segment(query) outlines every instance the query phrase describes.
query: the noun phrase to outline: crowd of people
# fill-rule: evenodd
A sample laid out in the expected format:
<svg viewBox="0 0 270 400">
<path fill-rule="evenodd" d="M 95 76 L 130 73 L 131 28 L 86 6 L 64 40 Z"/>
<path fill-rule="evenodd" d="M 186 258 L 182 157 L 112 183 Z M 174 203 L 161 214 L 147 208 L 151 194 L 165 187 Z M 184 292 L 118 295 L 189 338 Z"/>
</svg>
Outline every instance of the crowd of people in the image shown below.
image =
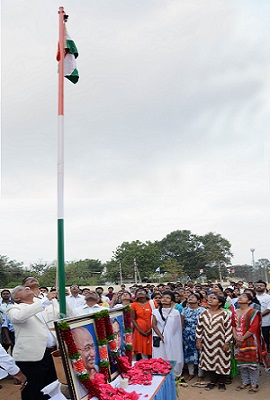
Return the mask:
<svg viewBox="0 0 270 400">
<path fill-rule="evenodd" d="M 234 388 L 238 391 L 247 389 L 249 394 L 257 393 L 259 389 L 260 366 L 269 367 L 270 299 L 266 282 L 259 280 L 245 285 L 243 281 L 233 282 L 225 288 L 219 283 L 198 283 L 188 282 L 185 286 L 181 282 L 153 285 L 134 285 L 128 288 L 123 284 L 117 293 L 111 285 L 104 294 L 104 287 L 88 288 L 81 288 L 75 283 L 66 292 L 67 317 L 77 317 L 97 312 L 103 309 L 119 309 L 130 304 L 133 329 L 133 348 L 134 360 L 153 357 L 173 361 L 176 378 L 180 385 L 188 385 L 188 381 L 194 386 L 211 390 L 216 387 L 221 391 L 226 391 L 226 385 L 232 382 L 234 376 L 240 374 L 241 384 Z M 38 280 L 34 277 L 26 277 L 22 283 L 11 291 L 7 289 L 2 290 L 0 302 L 0 325 L 1 329 L 0 366 L 14 377 L 14 382 L 20 385 L 22 400 L 36 400 L 49 398 L 40 391 L 47 385 L 57 379 L 51 353 L 57 349 L 57 341 L 54 330 L 54 321 L 59 318 L 59 305 L 57 289 L 39 286 Z M 74 339 L 90 376 L 94 375 L 99 368 L 95 364 L 95 347 L 91 333 L 83 327 L 74 331 Z M 114 321 L 115 337 L 119 339 L 121 328 L 118 321 Z"/>
</svg>

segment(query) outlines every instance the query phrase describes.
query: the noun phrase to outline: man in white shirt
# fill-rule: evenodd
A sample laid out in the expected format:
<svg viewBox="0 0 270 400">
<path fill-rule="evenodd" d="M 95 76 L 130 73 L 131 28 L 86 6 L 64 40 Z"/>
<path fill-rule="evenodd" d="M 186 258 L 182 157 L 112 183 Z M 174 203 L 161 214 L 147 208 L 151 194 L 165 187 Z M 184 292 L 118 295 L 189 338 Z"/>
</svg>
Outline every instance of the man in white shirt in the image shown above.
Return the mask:
<svg viewBox="0 0 270 400">
<path fill-rule="evenodd" d="M 267 349 L 268 353 L 270 351 L 269 346 L 270 321 L 270 295 L 266 294 L 267 283 L 261 280 L 258 280 L 255 284 L 256 298 L 260 301 L 261 305 L 262 325 L 262 334 L 266 344 Z"/>
<path fill-rule="evenodd" d="M 93 291 L 88 291 L 85 296 L 85 298 L 86 304 L 83 305 L 79 307 L 76 307 L 73 311 L 73 316 L 79 316 L 87 314 L 91 314 L 97 312 L 107 308 L 101 306 L 97 304 L 99 301 L 99 297 L 97 293 Z"/>
<path fill-rule="evenodd" d="M 14 360 L 5 350 L 0 343 L 0 367 L 4 369 L 0 370 L 1 379 L 8 375 L 9 374 L 13 376 L 16 379 L 21 382 L 20 390 L 23 390 L 27 384 L 27 379 L 20 369 L 16 364 Z M 7 371 L 3 373 L 3 370 Z M 1 389 L 2 385 L 0 385 Z"/>
<path fill-rule="evenodd" d="M 5 289 L 1 291 L 0 307 L 0 311 L 3 315 L 5 313 L 8 305 L 13 303 L 12 302 L 10 296 L 11 296 L 10 291 L 7 289 Z"/>
<path fill-rule="evenodd" d="M 0 308 L 0 333 L 1 331 L 1 318 L 2 320 L 2 338 L 3 340 L 2 345 L 6 351 L 8 351 L 10 347 L 11 352 L 14 345 L 14 329 L 12 325 L 13 324 L 6 324 L 6 312 L 8 305 L 12 304 L 11 295 L 10 291 L 8 289 L 4 289 L 1 293 Z"/>
<path fill-rule="evenodd" d="M 29 382 L 22 393 L 22 400 L 42 400 L 44 397 L 40 390 L 57 379 L 51 352 L 56 349 L 55 339 L 48 328 L 42 315 L 45 305 L 43 304 L 51 302 L 46 298 L 39 301 L 34 299 L 34 293 L 29 287 L 17 286 L 12 292 L 12 297 L 15 303 L 7 308 L 7 315 L 14 327 L 15 331 L 15 344 L 13 352 L 13 356 L 18 366 L 27 377 Z"/>
<path fill-rule="evenodd" d="M 70 295 L 66 296 L 66 301 L 70 306 L 73 309 L 77 307 L 79 307 L 85 304 L 85 298 L 84 296 L 80 294 L 80 289 L 78 285 L 74 284 L 70 286 Z"/>
</svg>

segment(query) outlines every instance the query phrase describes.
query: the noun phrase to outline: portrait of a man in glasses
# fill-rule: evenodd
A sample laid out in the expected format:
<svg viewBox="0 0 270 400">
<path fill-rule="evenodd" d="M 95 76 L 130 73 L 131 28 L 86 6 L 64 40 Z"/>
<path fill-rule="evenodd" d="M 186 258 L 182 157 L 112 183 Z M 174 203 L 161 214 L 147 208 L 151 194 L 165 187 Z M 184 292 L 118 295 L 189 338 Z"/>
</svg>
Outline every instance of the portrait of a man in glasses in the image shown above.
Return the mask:
<svg viewBox="0 0 270 400">
<path fill-rule="evenodd" d="M 124 336 L 122 314 L 118 316 L 113 318 L 111 318 L 111 322 L 115 340 L 116 342 L 116 350 L 118 350 L 120 355 L 121 356 L 125 355 L 124 340 Z M 111 354 L 109 350 L 109 354 L 111 374 L 113 374 L 117 371 L 117 367 Z"/>
<path fill-rule="evenodd" d="M 74 329 L 73 334 L 74 340 L 82 359 L 83 364 L 86 369 L 89 373 L 90 379 L 94 377 L 98 369 L 96 357 L 96 352 L 95 345 L 92 334 L 84 327 L 79 327 Z"/>
</svg>

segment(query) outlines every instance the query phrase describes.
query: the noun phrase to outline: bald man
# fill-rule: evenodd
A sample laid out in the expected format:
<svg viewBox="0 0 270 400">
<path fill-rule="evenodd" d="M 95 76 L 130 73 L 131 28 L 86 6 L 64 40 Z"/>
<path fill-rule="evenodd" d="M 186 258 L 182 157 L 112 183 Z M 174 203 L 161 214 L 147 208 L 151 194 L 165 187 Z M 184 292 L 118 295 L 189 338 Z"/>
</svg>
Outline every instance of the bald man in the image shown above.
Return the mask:
<svg viewBox="0 0 270 400">
<path fill-rule="evenodd" d="M 95 364 L 95 359 L 96 355 L 95 346 L 92 335 L 91 334 L 87 329 L 82 327 L 79 327 L 74 329 L 73 334 L 74 340 L 80 354 L 82 358 L 82 361 L 85 367 L 89 374 L 91 380 L 91 378 L 93 378 L 98 370 L 98 368 Z"/>
</svg>

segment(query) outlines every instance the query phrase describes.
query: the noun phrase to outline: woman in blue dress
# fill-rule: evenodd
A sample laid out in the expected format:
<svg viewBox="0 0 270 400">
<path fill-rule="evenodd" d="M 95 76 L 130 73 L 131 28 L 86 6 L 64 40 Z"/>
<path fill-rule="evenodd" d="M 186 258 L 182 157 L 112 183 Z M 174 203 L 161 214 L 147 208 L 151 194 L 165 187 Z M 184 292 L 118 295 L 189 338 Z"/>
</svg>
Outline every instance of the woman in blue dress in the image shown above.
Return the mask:
<svg viewBox="0 0 270 400">
<path fill-rule="evenodd" d="M 199 306 L 201 299 L 200 293 L 192 293 L 187 299 L 187 306 L 183 309 L 182 314 L 182 324 L 184 327 L 183 331 L 184 351 L 184 362 L 187 364 L 189 376 L 188 376 L 187 380 L 190 380 L 194 377 L 195 373 L 194 374 L 195 365 L 198 365 L 199 357 L 198 351 L 196 347 L 196 328 L 198 321 L 198 317 L 205 309 Z M 198 372 L 198 382 L 203 382 L 203 371 L 199 369 Z"/>
</svg>

